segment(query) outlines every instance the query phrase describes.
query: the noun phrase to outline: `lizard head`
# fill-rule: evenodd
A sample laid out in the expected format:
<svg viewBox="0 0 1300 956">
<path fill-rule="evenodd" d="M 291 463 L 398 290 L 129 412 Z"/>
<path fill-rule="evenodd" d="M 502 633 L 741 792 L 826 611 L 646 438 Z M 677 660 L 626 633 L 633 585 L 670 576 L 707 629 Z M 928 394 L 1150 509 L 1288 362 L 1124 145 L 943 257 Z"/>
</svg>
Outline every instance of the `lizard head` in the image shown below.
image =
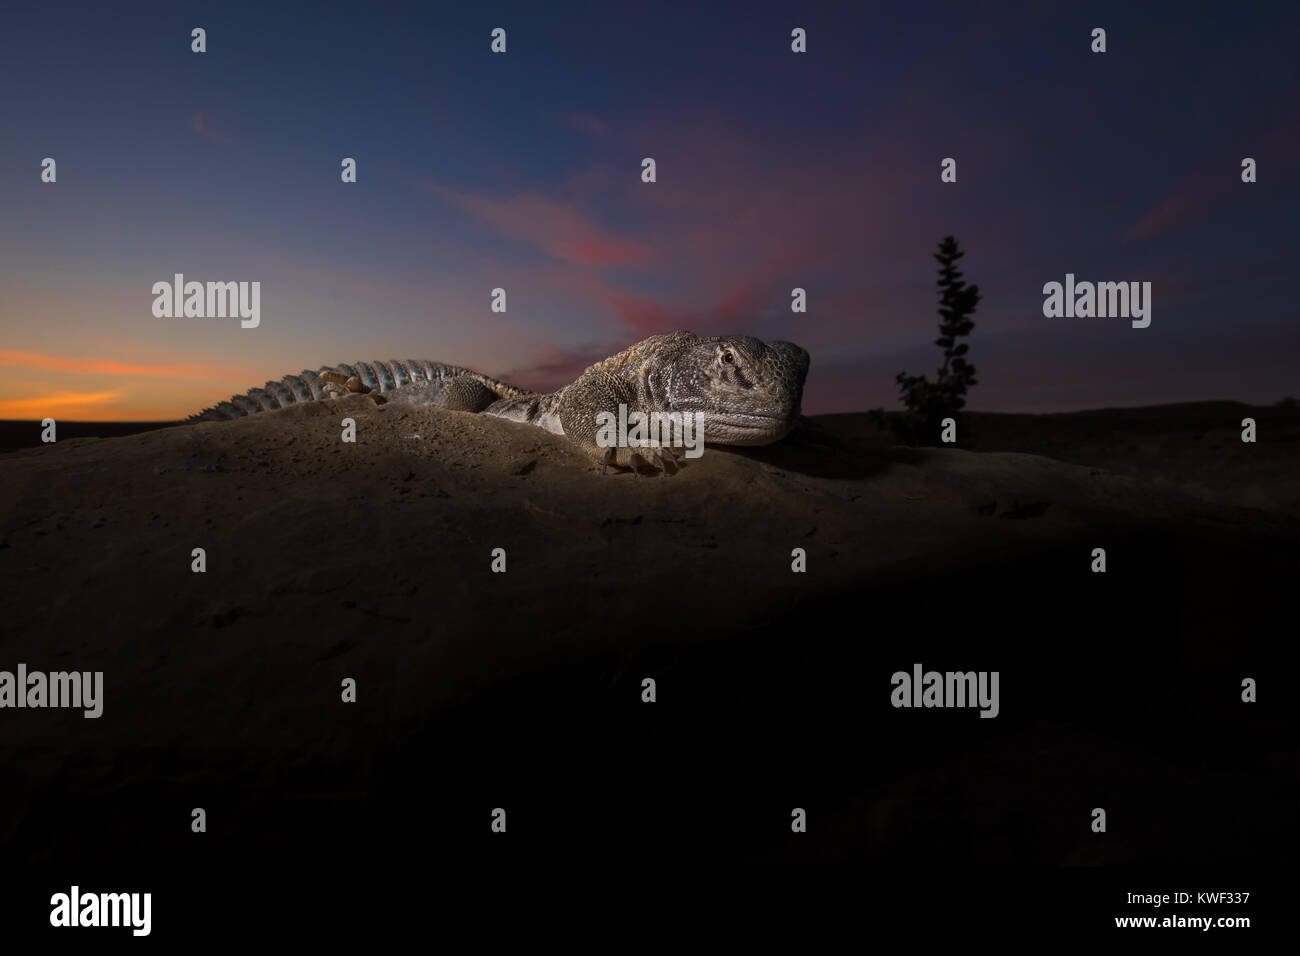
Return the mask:
<svg viewBox="0 0 1300 956">
<path fill-rule="evenodd" d="M 767 343 L 747 335 L 695 339 L 678 352 L 663 379 L 669 409 L 703 415 L 705 441 L 731 445 L 764 445 L 780 440 L 792 430 L 800 413 L 802 392 L 810 361 L 807 351 L 785 340 Z"/>
</svg>

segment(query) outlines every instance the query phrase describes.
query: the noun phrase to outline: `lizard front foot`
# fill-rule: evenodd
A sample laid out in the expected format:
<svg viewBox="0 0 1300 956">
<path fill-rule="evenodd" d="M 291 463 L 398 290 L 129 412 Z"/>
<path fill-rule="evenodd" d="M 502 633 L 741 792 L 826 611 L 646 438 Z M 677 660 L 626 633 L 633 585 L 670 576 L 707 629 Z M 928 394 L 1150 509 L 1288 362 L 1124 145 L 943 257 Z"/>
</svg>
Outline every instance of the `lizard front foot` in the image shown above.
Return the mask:
<svg viewBox="0 0 1300 956">
<path fill-rule="evenodd" d="M 611 465 L 630 469 L 634 476 L 640 476 L 643 465 L 655 474 L 674 475 L 680 470 L 680 465 L 676 454 L 670 446 L 641 446 L 629 448 L 610 447 L 606 449 L 602 462 L 602 475 Z"/>
</svg>

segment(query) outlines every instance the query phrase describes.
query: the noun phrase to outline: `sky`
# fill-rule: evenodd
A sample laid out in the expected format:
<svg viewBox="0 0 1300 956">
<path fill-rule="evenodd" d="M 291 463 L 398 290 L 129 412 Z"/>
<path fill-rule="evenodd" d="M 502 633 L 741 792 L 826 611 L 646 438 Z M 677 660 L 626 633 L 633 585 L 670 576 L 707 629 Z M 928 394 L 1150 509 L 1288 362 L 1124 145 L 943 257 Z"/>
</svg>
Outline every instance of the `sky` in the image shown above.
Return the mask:
<svg viewBox="0 0 1300 956">
<path fill-rule="evenodd" d="M 608 3 L 282 5 L 263 3 L 68 5 L 56 2 L 7 8 L 0 52 L 0 419 L 153 420 L 178 418 L 283 374 L 354 360 L 415 358 L 468 366 L 539 391 L 559 387 L 593 362 L 648 335 L 678 329 L 794 340 L 813 356 L 803 409 L 812 414 L 898 406 L 896 373 L 932 373 L 939 364 L 935 247 L 948 234 L 964 248 L 963 271 L 982 290 L 968 357 L 978 372 L 968 407 L 991 411 L 1050 411 L 1216 399 L 1269 403 L 1300 391 L 1295 219 L 1300 209 L 1298 7 L 1103 3 Z M 1043 285 L 1076 280 L 1152 282 L 1152 325 L 1136 330 L 1125 319 L 1045 318 Z M 244 329 L 236 318 L 156 318 L 152 286 L 179 273 L 188 280 L 260 282 L 260 325 Z M 356 158 L 357 183 L 340 181 L 342 158 Z M 1241 182 L 1242 158 L 1256 159 L 1258 182 Z M 191 52 L 192 28 L 206 30 L 207 53 Z M 941 182 L 940 162 L 956 159 L 957 182 Z M 807 312 L 791 312 L 793 288 L 806 289 Z M 1106 29 L 1106 53 L 1091 52 L 1093 28 Z M 807 53 L 791 51 L 793 28 L 806 30 Z M 506 53 L 490 51 L 495 27 L 506 30 Z M 506 312 L 492 312 L 492 289 L 506 289 Z M 40 181 L 45 157 L 56 160 L 56 182 Z M 656 182 L 642 182 L 643 158 L 655 158 Z"/>
</svg>

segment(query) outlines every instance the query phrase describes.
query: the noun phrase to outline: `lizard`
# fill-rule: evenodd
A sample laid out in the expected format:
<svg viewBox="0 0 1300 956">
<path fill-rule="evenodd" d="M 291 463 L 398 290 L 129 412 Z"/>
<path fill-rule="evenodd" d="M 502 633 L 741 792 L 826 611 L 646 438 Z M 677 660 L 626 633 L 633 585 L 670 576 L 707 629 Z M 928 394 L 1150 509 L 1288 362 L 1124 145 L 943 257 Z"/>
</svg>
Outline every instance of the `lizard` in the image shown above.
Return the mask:
<svg viewBox="0 0 1300 956">
<path fill-rule="evenodd" d="M 538 426 L 569 440 L 607 471 L 611 465 L 638 473 L 643 465 L 655 472 L 676 473 L 679 463 L 672 446 L 682 444 L 680 432 L 672 443 L 610 445 L 598 439 L 602 411 L 618 417 L 620 404 L 630 413 L 692 413 L 701 424 L 704 442 L 747 446 L 771 444 L 786 436 L 797 423 L 810 356 L 803 348 L 784 340 L 767 343 L 750 336 L 701 337 L 681 330 L 649 337 L 585 369 L 574 381 L 549 394 L 520 388 L 467 368 L 428 361 L 376 361 L 328 366 L 267 383 L 189 417 L 184 423 L 232 419 L 297 403 L 361 393 L 375 394 L 377 401 L 406 402 L 457 411 L 475 412 Z"/>
</svg>

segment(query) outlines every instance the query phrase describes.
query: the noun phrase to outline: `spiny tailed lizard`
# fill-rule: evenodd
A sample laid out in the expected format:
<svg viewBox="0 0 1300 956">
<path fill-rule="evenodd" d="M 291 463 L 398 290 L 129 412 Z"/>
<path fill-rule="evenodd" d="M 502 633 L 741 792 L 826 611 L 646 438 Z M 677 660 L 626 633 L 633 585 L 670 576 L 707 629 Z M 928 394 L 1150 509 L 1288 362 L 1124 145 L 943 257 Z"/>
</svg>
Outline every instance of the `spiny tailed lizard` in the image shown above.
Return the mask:
<svg viewBox="0 0 1300 956">
<path fill-rule="evenodd" d="M 810 359 L 805 349 L 783 340 L 767 343 L 749 336 L 699 337 L 685 330 L 652 336 L 586 369 L 575 381 L 554 392 L 542 394 L 519 388 L 466 368 L 425 361 L 360 362 L 289 375 L 193 415 L 186 422 L 232 419 L 301 402 L 339 397 L 351 393 L 376 393 L 388 401 L 429 405 L 449 410 L 475 412 L 531 424 L 566 437 L 600 464 L 638 470 L 641 464 L 673 474 L 678 464 L 671 446 L 603 447 L 597 443 L 598 413 L 618 414 L 620 403 L 630 412 L 693 413 L 703 421 L 703 441 L 732 445 L 764 445 L 778 441 L 792 430 L 800 413 L 801 399 Z"/>
</svg>

